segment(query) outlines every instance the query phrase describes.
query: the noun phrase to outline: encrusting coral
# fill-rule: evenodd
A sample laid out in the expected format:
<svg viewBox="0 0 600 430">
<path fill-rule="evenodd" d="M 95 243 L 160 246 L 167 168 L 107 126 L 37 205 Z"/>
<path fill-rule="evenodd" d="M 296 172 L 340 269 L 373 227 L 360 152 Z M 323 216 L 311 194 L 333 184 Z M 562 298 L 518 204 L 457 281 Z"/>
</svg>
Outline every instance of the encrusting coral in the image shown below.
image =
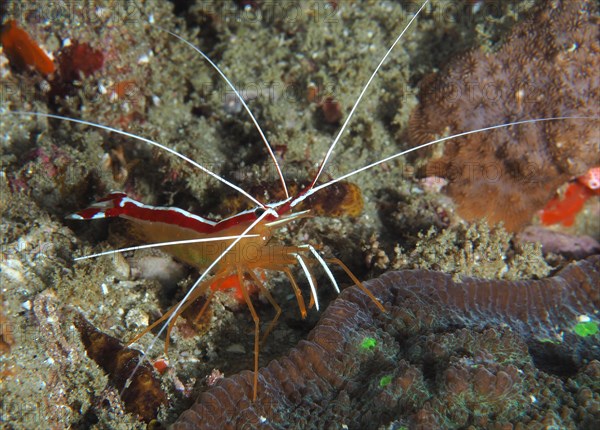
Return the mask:
<svg viewBox="0 0 600 430">
<path fill-rule="evenodd" d="M 599 418 L 597 404 L 599 386 L 592 381 L 600 374 L 600 347 L 598 336 L 581 336 L 574 327 L 585 315 L 594 323 L 600 303 L 600 255 L 569 265 L 551 278 L 527 281 L 492 281 L 467 278 L 455 283 L 450 275 L 423 270 L 390 272 L 365 284 L 389 311 L 381 313 L 369 298 L 356 287 L 349 288 L 327 309 L 312 333 L 286 356 L 274 361 L 260 371 L 258 401 L 252 402 L 252 373 L 247 371 L 219 381 L 174 423 L 173 429 L 220 428 L 355 428 L 368 429 L 382 426 L 420 428 L 464 428 L 470 425 L 480 428 L 539 428 L 553 424 L 562 428 L 591 428 Z M 589 402 L 578 401 L 584 394 Z"/>
<path fill-rule="evenodd" d="M 459 214 L 469 221 L 486 217 L 492 223 L 503 221 L 507 230 L 518 231 L 552 198 L 557 188 L 571 178 L 582 174 L 600 162 L 598 117 L 600 112 L 600 81 L 598 55 L 600 51 L 596 2 L 592 0 L 579 1 L 544 1 L 532 18 L 516 26 L 498 52 L 490 53 L 480 48 L 459 57 L 440 73 L 425 78 L 421 84 L 419 105 L 412 113 L 409 133 L 413 143 L 424 143 L 442 135 L 449 135 L 516 121 L 567 116 L 586 117 L 586 119 L 566 119 L 514 126 L 457 138 L 446 143 L 443 157 L 429 163 L 427 170 L 429 176 L 445 177 L 449 180 L 446 190 L 457 204 Z"/>
</svg>

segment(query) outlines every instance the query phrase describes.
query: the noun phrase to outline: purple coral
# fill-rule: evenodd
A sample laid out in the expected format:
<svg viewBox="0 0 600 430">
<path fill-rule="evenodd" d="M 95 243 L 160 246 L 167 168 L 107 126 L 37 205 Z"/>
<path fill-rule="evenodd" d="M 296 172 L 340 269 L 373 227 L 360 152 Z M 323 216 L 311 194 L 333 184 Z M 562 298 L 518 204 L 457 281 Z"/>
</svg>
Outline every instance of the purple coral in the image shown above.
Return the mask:
<svg viewBox="0 0 600 430">
<path fill-rule="evenodd" d="M 260 371 L 258 400 L 252 404 L 252 373 L 246 372 L 223 379 L 210 389 L 174 424 L 173 429 L 220 428 L 327 428 L 344 424 L 351 428 L 369 429 L 391 424 L 416 428 L 457 428 L 472 425 L 488 428 L 502 428 L 547 422 L 555 416 L 567 427 L 592 422 L 600 417 L 591 403 L 576 414 L 572 410 L 562 414 L 558 405 L 575 405 L 583 386 L 597 390 L 589 375 L 597 371 L 600 346 L 597 338 L 580 338 L 571 331 L 579 315 L 594 315 L 600 305 L 600 255 L 569 265 L 553 277 L 535 281 L 492 281 L 467 278 L 455 283 L 447 274 L 419 270 L 388 273 L 366 284 L 389 312 L 381 313 L 367 296 L 355 287 L 347 289 L 327 310 L 312 333 L 286 356 L 274 361 Z M 368 352 L 359 346 L 366 336 L 376 339 L 376 347 Z M 391 375 L 391 382 L 382 387 L 379 381 Z"/>
</svg>

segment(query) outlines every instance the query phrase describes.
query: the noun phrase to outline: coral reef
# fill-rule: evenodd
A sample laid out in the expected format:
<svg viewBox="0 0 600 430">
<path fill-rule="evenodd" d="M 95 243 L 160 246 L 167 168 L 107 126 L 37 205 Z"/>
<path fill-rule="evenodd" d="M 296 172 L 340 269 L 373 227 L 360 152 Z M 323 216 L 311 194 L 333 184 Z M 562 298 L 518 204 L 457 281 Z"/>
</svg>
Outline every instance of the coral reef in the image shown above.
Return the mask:
<svg viewBox="0 0 600 430">
<path fill-rule="evenodd" d="M 415 143 L 423 143 L 441 135 L 450 135 L 505 123 L 532 119 L 569 116 L 585 117 L 594 119 L 562 120 L 528 124 L 460 137 L 446 143 L 443 157 L 428 164 L 428 175 L 448 178 L 447 193 L 457 202 L 459 214 L 469 220 L 486 217 L 491 223 L 502 221 L 509 230 L 517 230 L 530 221 L 533 215 L 549 201 L 558 187 L 572 177 L 582 175 L 591 167 L 598 165 L 600 158 L 598 121 L 600 101 L 600 91 L 598 55 L 600 48 L 598 40 L 597 4 L 594 0 L 580 1 L 544 1 L 531 19 L 516 25 L 509 37 L 497 52 L 489 53 L 480 48 L 459 57 L 438 75 L 426 77 L 421 84 L 420 103 L 411 116 L 410 139 Z"/>
<path fill-rule="evenodd" d="M 259 399 L 251 403 L 252 375 L 246 372 L 219 380 L 214 387 L 203 393 L 196 404 L 181 416 L 173 429 L 226 428 L 328 428 L 332 426 L 367 429 L 388 425 L 423 429 L 438 428 L 461 428 L 471 425 L 481 428 L 520 428 L 553 424 L 564 428 L 590 428 L 598 418 L 598 384 L 593 381 L 600 371 L 600 344 L 597 336 L 579 337 L 573 328 L 582 314 L 595 318 L 600 301 L 600 255 L 569 265 L 553 277 L 535 281 L 490 281 L 467 278 L 455 283 L 447 274 L 419 270 L 388 273 L 366 285 L 386 305 L 387 313 L 380 313 L 367 296 L 356 288 L 349 288 L 328 308 L 311 334 L 286 356 L 272 362 L 260 372 Z"/>
<path fill-rule="evenodd" d="M 278 180 L 245 111 L 226 107 L 231 92 L 197 53 L 158 28 L 171 29 L 195 44 L 216 61 L 244 95 L 257 94 L 248 103 L 275 149 L 289 183 L 309 180 L 338 129 L 322 116 L 323 102 L 331 95 L 345 117 L 371 72 L 414 11 L 412 2 L 234 2 L 120 2 L 97 0 L 86 2 L 3 2 L 3 21 L 14 19 L 55 62 L 60 80 L 62 60 L 76 79 L 58 92 L 49 76 L 16 67 L 1 53 L 2 110 L 57 113 L 121 128 L 168 145 L 244 187 Z M 63 219 L 112 190 L 121 190 L 148 204 L 175 206 L 206 216 L 229 216 L 240 209 L 217 211 L 223 192 L 211 179 L 177 160 L 129 139 L 61 121 L 1 114 L 0 127 L 1 172 L 0 177 L 1 248 L 0 273 L 7 325 L 3 328 L 15 341 L 0 360 L 7 365 L 0 398 L 4 426 L 15 428 L 146 428 L 137 416 L 128 412 L 104 370 L 87 356 L 69 310 L 74 308 L 100 330 L 122 340 L 132 337 L 184 295 L 196 274 L 185 269 L 160 271 L 173 262 L 152 252 L 73 262 L 73 257 L 121 246 L 121 238 L 100 221 L 83 226 Z M 466 46 L 477 46 L 506 32 L 534 2 L 481 2 L 437 0 L 419 17 L 384 65 L 358 108 L 322 179 L 334 178 L 399 151 L 394 138 L 405 128 L 416 99 L 415 83 L 433 65 Z M 435 225 L 441 231 L 455 220 L 449 205 L 439 203 L 442 196 L 419 192 L 409 165 L 395 161 L 351 178 L 361 192 L 331 187 L 314 196 L 333 218 L 309 218 L 279 232 L 285 244 L 312 243 L 326 255 L 340 257 L 362 279 L 367 279 L 361 243 L 374 234 L 387 254 L 397 242 L 407 249 L 419 241 L 417 235 Z M 230 375 L 252 367 L 252 318 L 231 296 L 218 294 L 205 327 L 177 326 L 168 357 L 169 367 L 161 379 L 170 407 L 161 409 L 159 420 L 169 422 L 190 404 L 197 392 L 223 374 Z M 269 276 L 268 283 L 284 313 L 260 353 L 261 366 L 285 354 L 304 337 L 321 315 L 313 310 L 302 323 L 295 301 L 289 298 L 289 282 Z M 89 74 L 63 52 L 77 43 L 90 61 L 103 54 L 102 68 Z M 422 400 L 418 381 L 431 381 L 407 356 L 399 381 L 417 380 L 412 392 Z M 411 205 L 391 194 L 387 202 L 396 216 L 394 226 L 385 227 L 384 190 L 407 190 Z M 397 387 L 396 361 L 371 384 L 378 394 L 382 385 L 393 391 Z M 581 404 L 581 417 L 595 400 L 585 391 L 562 404 Z M 342 394 L 331 422 L 335 427 L 344 411 L 354 414 Z M 262 322 L 273 316 L 272 306 L 255 300 Z M 335 294 L 327 287 L 318 292 L 324 309 Z M 373 347 L 374 367 L 389 362 Z M 595 376 L 593 365 L 573 386 Z M 439 251 L 463 252 L 448 241 Z M 491 373 L 513 375 L 508 368 L 491 369 Z M 307 98 L 308 88 L 319 88 L 318 97 Z M 147 350 L 150 339 L 141 339 L 136 348 Z M 464 352 L 457 350 L 451 358 L 456 363 Z M 455 274 L 477 267 L 455 268 Z M 158 344 L 149 354 L 160 354 Z M 278 199 L 270 193 L 264 199 Z"/>
</svg>

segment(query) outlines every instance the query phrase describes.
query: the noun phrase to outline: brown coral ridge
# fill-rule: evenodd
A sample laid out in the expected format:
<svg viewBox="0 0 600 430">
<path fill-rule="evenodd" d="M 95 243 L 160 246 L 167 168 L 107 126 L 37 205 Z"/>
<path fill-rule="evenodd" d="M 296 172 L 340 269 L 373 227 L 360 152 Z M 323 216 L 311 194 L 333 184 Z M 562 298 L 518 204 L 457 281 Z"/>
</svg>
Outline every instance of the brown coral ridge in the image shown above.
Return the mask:
<svg viewBox="0 0 600 430">
<path fill-rule="evenodd" d="M 201 394 L 199 400 L 179 418 L 173 429 L 228 428 L 338 428 L 342 425 L 364 429 L 394 424 L 414 428 L 463 428 L 473 425 L 483 428 L 504 428 L 511 423 L 518 426 L 547 423 L 554 419 L 567 428 L 593 428 L 590 424 L 600 418 L 598 410 L 581 408 L 577 412 L 561 410 L 559 405 L 576 404 L 582 389 L 600 390 L 591 381 L 600 371 L 600 345 L 597 337 L 583 339 L 572 333 L 579 315 L 586 315 L 596 319 L 600 303 L 600 256 L 594 256 L 565 268 L 553 277 L 530 281 L 492 281 L 466 278 L 456 284 L 449 275 L 423 270 L 391 272 L 365 284 L 389 311 L 382 314 L 367 296 L 355 287 L 346 289 L 326 311 L 310 335 L 288 354 L 260 371 L 258 400 L 252 404 L 252 373 L 244 372 L 219 381 L 216 386 Z M 576 373 L 562 379 L 537 367 L 529 353 L 541 338 L 550 338 L 557 342 L 561 333 L 566 350 L 582 352 L 582 344 L 587 350 L 587 358 L 596 358 L 587 364 L 581 359 Z M 361 347 L 365 338 L 376 339 L 375 348 Z"/>
<path fill-rule="evenodd" d="M 428 164 L 428 174 L 450 179 L 446 190 L 458 205 L 459 214 L 467 220 L 486 218 L 494 224 L 502 220 L 509 231 L 519 230 L 552 198 L 557 188 L 571 178 L 582 174 L 600 161 L 598 119 L 600 110 L 599 35 L 597 2 L 593 0 L 544 1 L 530 19 L 516 26 L 498 51 L 490 54 L 479 48 L 456 59 L 444 71 L 423 80 L 419 96 L 420 104 L 412 113 L 409 134 L 414 145 L 424 143 L 442 135 L 449 135 L 516 121 L 554 117 L 575 116 L 595 119 L 560 120 L 515 126 L 458 138 L 446 143 L 443 157 Z"/>
<path fill-rule="evenodd" d="M 146 363 L 140 365 L 132 378 L 128 387 L 123 390 L 126 383 L 140 359 L 141 355 L 139 351 L 126 347 L 117 339 L 98 330 L 84 318 L 80 315 L 76 315 L 74 319 L 75 325 L 79 331 L 88 356 L 98 364 L 108 375 L 110 381 L 117 390 L 122 391 L 121 397 L 127 411 L 139 415 L 144 421 L 149 422 L 156 418 L 159 406 L 166 403 L 166 397 L 160 386 L 159 380 L 155 378 L 152 366 Z"/>
</svg>

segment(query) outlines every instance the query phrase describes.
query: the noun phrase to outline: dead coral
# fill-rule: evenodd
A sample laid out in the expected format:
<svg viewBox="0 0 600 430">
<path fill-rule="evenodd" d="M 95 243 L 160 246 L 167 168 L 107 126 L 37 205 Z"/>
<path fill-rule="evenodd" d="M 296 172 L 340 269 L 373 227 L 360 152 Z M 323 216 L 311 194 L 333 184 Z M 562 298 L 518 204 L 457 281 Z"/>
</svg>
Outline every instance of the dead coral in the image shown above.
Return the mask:
<svg viewBox="0 0 600 430">
<path fill-rule="evenodd" d="M 369 239 L 369 243 L 363 245 L 363 250 L 365 254 L 365 262 L 368 268 L 375 266 L 374 267 L 378 269 L 384 269 L 388 268 L 390 262 L 389 258 L 384 250 L 380 248 L 380 243 L 376 235 L 374 233 Z"/>
<path fill-rule="evenodd" d="M 545 262 L 539 245 L 523 242 L 516 248 L 511 245 L 512 235 L 500 226 L 492 229 L 483 221 L 467 227 L 460 224 L 447 229 L 439 233 L 433 228 L 425 234 L 419 234 L 419 240 L 414 249 L 407 254 L 398 249 L 392 268 L 416 268 L 436 270 L 455 275 L 456 280 L 461 276 L 472 276 L 489 279 L 502 279 L 511 280 L 527 278 L 542 278 L 550 273 L 551 267 Z"/>
<path fill-rule="evenodd" d="M 441 135 L 449 135 L 511 122 L 552 117 L 576 116 L 596 119 L 561 120 L 522 125 L 461 137 L 446 143 L 444 156 L 428 165 L 428 176 L 440 176 L 448 179 L 447 193 L 457 202 L 459 214 L 469 220 L 486 217 L 492 223 L 503 221 L 509 231 L 517 230 L 530 221 L 535 212 L 543 208 L 558 187 L 572 177 L 580 175 L 599 163 L 598 142 L 600 138 L 597 119 L 599 114 L 600 94 L 598 55 L 600 48 L 598 41 L 597 3 L 592 0 L 580 1 L 545 1 L 533 18 L 516 26 L 502 47 L 495 53 L 487 53 L 479 48 L 457 59 L 441 74 L 427 78 L 421 83 L 420 104 L 411 117 L 410 135 L 413 143 L 423 143 Z"/>
<path fill-rule="evenodd" d="M 200 395 L 198 402 L 181 416 L 173 429 L 238 428 L 244 426 L 266 428 L 330 428 L 334 425 L 365 429 L 378 428 L 394 423 L 415 428 L 464 428 L 471 425 L 481 428 L 522 428 L 528 423 L 555 421 L 556 425 L 571 429 L 595 419 L 592 401 L 582 410 L 575 401 L 581 397 L 597 396 L 598 384 L 593 381 L 597 361 L 581 366 L 588 358 L 598 357 L 598 339 L 583 339 L 573 333 L 572 327 L 579 315 L 593 315 L 600 303 L 600 257 L 596 256 L 567 267 L 553 277 L 538 281 L 488 281 L 469 278 L 455 284 L 448 274 L 424 271 L 391 272 L 368 283 L 367 287 L 386 305 L 387 313 L 379 312 L 368 297 L 357 288 L 349 288 L 329 307 L 312 333 L 286 356 L 272 362 L 260 372 L 258 400 L 252 404 L 252 373 L 245 372 L 218 381 L 215 386 Z M 555 358 L 569 376 L 565 382 L 549 373 L 552 368 L 549 357 L 533 357 L 541 338 L 553 337 L 558 342 L 558 334 L 563 334 L 562 345 L 548 344 L 563 358 Z M 366 337 L 373 339 L 368 349 L 362 346 Z M 505 324 L 509 329 L 497 329 Z"/>
</svg>

